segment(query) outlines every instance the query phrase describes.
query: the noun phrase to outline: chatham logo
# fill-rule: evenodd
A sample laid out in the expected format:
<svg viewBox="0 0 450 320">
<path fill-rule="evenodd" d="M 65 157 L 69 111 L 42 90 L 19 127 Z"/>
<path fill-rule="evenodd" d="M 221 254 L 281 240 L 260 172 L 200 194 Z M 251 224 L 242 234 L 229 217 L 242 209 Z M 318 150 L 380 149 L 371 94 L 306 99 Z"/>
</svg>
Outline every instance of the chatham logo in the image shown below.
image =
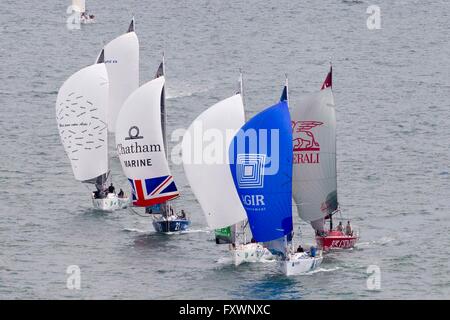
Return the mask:
<svg viewBox="0 0 450 320">
<path fill-rule="evenodd" d="M 265 164 L 266 156 L 265 154 L 237 154 L 237 180 L 239 188 L 264 188 L 264 168 Z"/>
<path fill-rule="evenodd" d="M 158 152 L 162 152 L 161 144 L 143 144 L 140 140 L 144 138 L 140 133 L 139 127 L 135 126 L 131 126 L 128 132 L 128 136 L 123 139 L 129 143 L 121 143 L 117 144 L 116 148 L 119 155 L 122 156 L 128 156 L 123 159 L 124 167 L 148 167 L 152 166 L 152 162 L 151 158 L 144 158 L 143 159 L 144 155 L 137 155 L 140 154 L 144 154 Z M 128 157 L 139 157 L 130 159 Z"/>
<path fill-rule="evenodd" d="M 140 131 L 138 127 L 137 126 L 133 126 L 129 128 L 128 134 L 129 136 L 124 139 L 126 140 L 143 139 L 143 136 L 140 136 L 139 133 Z"/>
</svg>

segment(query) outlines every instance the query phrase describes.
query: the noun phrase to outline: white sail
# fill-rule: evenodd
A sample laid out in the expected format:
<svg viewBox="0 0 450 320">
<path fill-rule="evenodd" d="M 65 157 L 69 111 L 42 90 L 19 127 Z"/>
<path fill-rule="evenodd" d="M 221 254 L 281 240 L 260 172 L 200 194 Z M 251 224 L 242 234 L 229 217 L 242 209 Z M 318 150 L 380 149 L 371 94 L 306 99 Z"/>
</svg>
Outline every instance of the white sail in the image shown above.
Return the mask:
<svg viewBox="0 0 450 320">
<path fill-rule="evenodd" d="M 179 195 L 170 172 L 168 163 L 165 153 L 161 124 L 161 116 L 160 107 L 162 90 L 166 79 L 162 76 L 143 85 L 132 93 L 125 102 L 118 115 L 116 126 L 116 147 L 122 167 L 124 173 L 130 181 L 133 189 L 133 204 L 137 206 L 149 206 L 167 201 Z"/>
<path fill-rule="evenodd" d="M 299 102 L 292 105 L 291 116 L 292 122 L 294 154 L 293 159 L 293 196 L 296 203 L 300 217 L 307 221 L 315 221 L 336 210 L 337 206 L 336 148 L 336 121 L 333 95 L 330 87 L 304 98 Z"/>
<path fill-rule="evenodd" d="M 183 138 L 182 144 L 183 162 L 184 170 L 191 187 L 203 210 L 209 227 L 215 229 L 227 227 L 245 219 L 246 215 L 236 190 L 229 167 L 229 159 L 228 148 L 233 137 L 245 122 L 244 108 L 241 95 L 237 94 L 214 105 L 198 116 L 188 129 Z M 195 150 L 205 150 L 212 145 L 211 141 L 204 142 L 203 136 L 196 136 L 199 125 L 204 133 L 208 131 L 222 139 L 215 146 L 217 154 L 221 155 L 216 163 L 208 163 L 204 158 L 196 162 Z"/>
<path fill-rule="evenodd" d="M 108 116 L 108 128 L 110 132 L 114 132 L 116 124 L 117 116 L 122 106 L 129 95 L 139 87 L 139 42 L 135 32 L 131 31 L 118 37 L 107 44 L 104 48 L 104 54 L 103 58 L 107 68 L 109 80 L 110 91 L 109 95 Z M 102 55 L 100 54 L 98 58 Z"/>
<path fill-rule="evenodd" d="M 72 6 L 74 11 L 79 12 L 81 13 L 86 11 L 85 2 L 85 0 L 72 0 Z"/>
<path fill-rule="evenodd" d="M 84 181 L 93 179 L 108 172 L 107 133 L 107 110 L 108 88 L 108 80 L 106 68 L 104 64 L 95 64 L 79 71 L 73 75 L 63 84 L 58 93 L 56 105 L 56 117 L 60 136 L 66 152 L 70 160 L 75 178 L 80 181 Z"/>
</svg>

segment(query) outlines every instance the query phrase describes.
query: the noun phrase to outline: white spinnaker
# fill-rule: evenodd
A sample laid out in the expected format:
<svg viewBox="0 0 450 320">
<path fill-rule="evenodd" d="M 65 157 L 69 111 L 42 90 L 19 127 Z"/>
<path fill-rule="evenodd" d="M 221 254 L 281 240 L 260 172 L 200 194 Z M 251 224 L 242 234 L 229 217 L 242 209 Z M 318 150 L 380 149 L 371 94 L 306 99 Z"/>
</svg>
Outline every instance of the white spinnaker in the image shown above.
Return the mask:
<svg viewBox="0 0 450 320">
<path fill-rule="evenodd" d="M 72 75 L 62 86 L 58 93 L 56 105 L 56 116 L 60 137 L 71 163 L 74 175 L 76 180 L 83 181 L 95 178 L 108 172 L 107 133 L 107 111 L 108 89 L 108 78 L 106 68 L 104 64 L 96 64 L 85 68 Z"/>
<path fill-rule="evenodd" d="M 227 99 L 223 100 L 209 108 L 197 117 L 188 129 L 183 138 L 182 145 L 183 162 L 184 170 L 190 185 L 204 212 L 209 227 L 215 229 L 227 227 L 245 219 L 247 216 L 236 191 L 229 166 L 229 159 L 228 148 L 234 135 L 245 123 L 244 108 L 241 95 L 237 94 Z M 203 157 L 202 152 L 213 146 L 218 154 L 217 161 L 209 161 Z M 207 141 L 208 132 L 212 135 L 221 139 L 214 146 L 214 139 Z M 198 132 L 200 125 L 205 136 Z M 197 157 L 194 152 L 200 152 Z"/>
<path fill-rule="evenodd" d="M 72 4 L 74 11 L 79 12 L 84 12 L 86 11 L 85 4 L 85 0 L 72 0 Z"/>
<path fill-rule="evenodd" d="M 143 85 L 132 93 L 125 102 L 119 113 L 116 125 L 116 146 L 119 157 L 124 173 L 129 179 L 136 180 L 141 180 L 170 175 L 170 171 L 165 154 L 161 124 L 160 104 L 161 98 L 161 93 L 166 79 L 162 76 Z M 132 166 L 132 160 L 140 165 Z M 141 151 L 127 153 L 127 151 L 133 151 L 138 149 Z M 151 165 L 147 161 L 149 158 Z"/>
<path fill-rule="evenodd" d="M 300 217 L 306 221 L 314 221 L 322 218 L 328 214 L 332 208 L 337 205 L 336 147 L 336 121 L 333 95 L 330 87 L 319 92 L 307 96 L 297 103 L 291 105 L 291 117 L 293 129 L 294 158 L 293 173 L 293 196 L 296 203 Z"/>
<path fill-rule="evenodd" d="M 108 72 L 110 91 L 109 95 L 108 116 L 108 128 L 110 132 L 114 132 L 118 114 L 122 106 L 129 95 L 139 87 L 139 43 L 138 38 L 135 32 L 129 32 L 116 38 L 107 44 L 104 48 L 104 61 Z"/>
</svg>

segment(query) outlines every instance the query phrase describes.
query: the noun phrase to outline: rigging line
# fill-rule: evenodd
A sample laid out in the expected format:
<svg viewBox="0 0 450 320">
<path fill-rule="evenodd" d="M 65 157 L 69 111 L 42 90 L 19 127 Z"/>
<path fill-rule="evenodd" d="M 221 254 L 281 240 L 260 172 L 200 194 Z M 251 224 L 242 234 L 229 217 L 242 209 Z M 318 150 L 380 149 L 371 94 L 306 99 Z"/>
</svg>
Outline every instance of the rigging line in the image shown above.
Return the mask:
<svg viewBox="0 0 450 320">
<path fill-rule="evenodd" d="M 147 218 L 151 218 L 151 215 L 143 215 L 134 210 L 132 207 L 128 207 L 128 211 L 130 211 L 136 215 L 140 216 L 141 217 Z"/>
</svg>

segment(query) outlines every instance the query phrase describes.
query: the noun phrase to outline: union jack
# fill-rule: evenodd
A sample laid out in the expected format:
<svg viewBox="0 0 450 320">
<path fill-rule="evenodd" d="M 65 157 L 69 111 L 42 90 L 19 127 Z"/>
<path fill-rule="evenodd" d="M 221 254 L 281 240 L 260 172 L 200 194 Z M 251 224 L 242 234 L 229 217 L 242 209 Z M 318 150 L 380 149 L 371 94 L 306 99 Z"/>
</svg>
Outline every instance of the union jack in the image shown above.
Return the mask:
<svg viewBox="0 0 450 320">
<path fill-rule="evenodd" d="M 165 202 L 179 196 L 179 194 L 172 176 L 164 176 L 142 180 L 138 180 L 128 179 L 132 187 L 132 193 L 133 205 L 138 206 L 145 207 Z"/>
</svg>

